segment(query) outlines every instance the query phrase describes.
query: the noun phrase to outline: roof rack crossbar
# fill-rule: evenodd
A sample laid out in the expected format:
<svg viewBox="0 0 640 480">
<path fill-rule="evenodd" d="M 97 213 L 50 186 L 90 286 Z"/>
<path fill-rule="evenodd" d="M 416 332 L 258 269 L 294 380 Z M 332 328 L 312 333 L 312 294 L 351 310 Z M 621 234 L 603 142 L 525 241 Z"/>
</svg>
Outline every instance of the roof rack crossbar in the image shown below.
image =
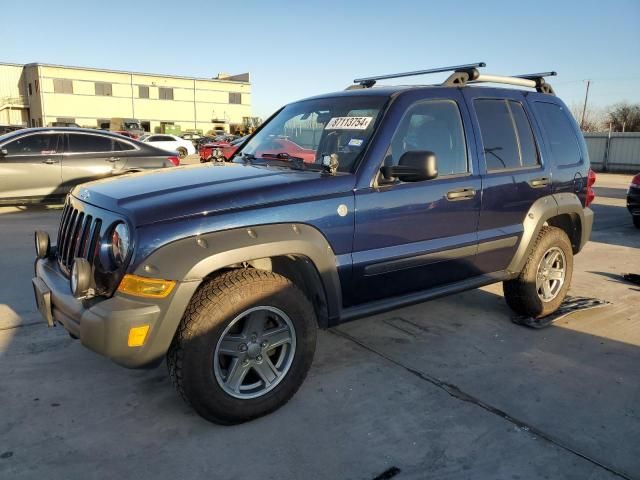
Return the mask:
<svg viewBox="0 0 640 480">
<path fill-rule="evenodd" d="M 455 66 L 443 67 L 431 69 L 383 75 L 354 79 L 354 84 L 360 84 L 362 87 L 367 88 L 371 87 L 379 80 L 389 79 L 437 73 L 452 71 L 465 71 L 487 66 L 485 62 L 479 62 L 475 63 Z"/>
</svg>

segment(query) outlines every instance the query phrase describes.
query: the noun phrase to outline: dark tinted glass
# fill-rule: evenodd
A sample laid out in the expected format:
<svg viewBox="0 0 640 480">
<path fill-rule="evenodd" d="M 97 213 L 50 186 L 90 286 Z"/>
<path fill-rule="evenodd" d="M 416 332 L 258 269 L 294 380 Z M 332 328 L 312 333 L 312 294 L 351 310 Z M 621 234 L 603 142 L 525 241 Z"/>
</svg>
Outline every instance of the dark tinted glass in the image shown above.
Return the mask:
<svg viewBox="0 0 640 480">
<path fill-rule="evenodd" d="M 107 152 L 114 151 L 114 139 L 97 135 L 85 134 L 69 134 L 69 151 L 73 153 Z"/>
<path fill-rule="evenodd" d="M 117 150 L 122 151 L 133 150 L 135 149 L 131 144 L 116 140 L 114 142 L 114 149 Z"/>
<path fill-rule="evenodd" d="M 45 155 L 55 153 L 57 153 L 58 134 L 35 134 L 19 138 L 13 142 L 6 144 L 3 148 L 7 149 L 8 155 Z"/>
<path fill-rule="evenodd" d="M 494 170 L 520 168 L 520 157 L 517 138 L 515 133 L 513 121 L 506 101 L 502 99 L 475 99 L 474 105 L 480 127 L 487 168 L 490 171 Z"/>
<path fill-rule="evenodd" d="M 408 151 L 431 151 L 436 154 L 438 171 L 439 176 L 463 173 L 468 172 L 465 137 L 458 107 L 455 102 L 446 100 L 422 101 L 411 107 L 401 122 L 395 134 L 385 160 L 385 165 L 397 165 L 402 154 Z"/>
<path fill-rule="evenodd" d="M 535 108 L 537 117 L 541 123 L 546 142 L 549 146 L 552 160 L 556 165 L 572 165 L 580 162 L 582 156 L 578 144 L 575 131 L 565 111 L 559 106 L 554 104 L 543 102 L 535 102 Z"/>
<path fill-rule="evenodd" d="M 523 167 L 531 166 L 535 166 L 539 164 L 539 159 L 533 133 L 528 119 L 523 107 L 519 102 L 513 101 L 509 101 L 509 105 L 516 127 L 517 131 L 521 157 L 521 163 Z"/>
</svg>

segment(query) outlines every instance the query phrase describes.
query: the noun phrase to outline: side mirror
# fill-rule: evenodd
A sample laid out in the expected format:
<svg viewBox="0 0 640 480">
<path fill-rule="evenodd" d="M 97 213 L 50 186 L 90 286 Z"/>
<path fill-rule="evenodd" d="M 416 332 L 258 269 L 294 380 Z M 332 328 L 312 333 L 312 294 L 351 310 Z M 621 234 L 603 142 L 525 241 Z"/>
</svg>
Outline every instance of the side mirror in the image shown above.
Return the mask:
<svg viewBox="0 0 640 480">
<path fill-rule="evenodd" d="M 0 150 L 0 156 L 4 156 L 8 155 L 8 150 L 4 148 L 3 148 L 1 149 Z"/>
<path fill-rule="evenodd" d="M 434 179 L 438 176 L 437 165 L 437 161 L 435 153 L 430 151 L 408 151 L 403 154 L 399 161 L 399 164 L 394 166 L 385 166 L 381 168 L 382 174 L 387 178 L 397 178 L 402 181 L 409 182 L 414 182 Z"/>
</svg>

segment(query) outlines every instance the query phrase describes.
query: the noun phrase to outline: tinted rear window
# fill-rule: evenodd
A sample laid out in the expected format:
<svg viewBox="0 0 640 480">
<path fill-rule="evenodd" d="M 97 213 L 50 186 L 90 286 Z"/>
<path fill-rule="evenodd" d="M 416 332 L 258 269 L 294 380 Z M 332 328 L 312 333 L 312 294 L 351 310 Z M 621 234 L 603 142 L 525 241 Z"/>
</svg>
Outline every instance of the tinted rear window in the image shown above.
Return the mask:
<svg viewBox="0 0 640 480">
<path fill-rule="evenodd" d="M 109 137 L 87 134 L 69 134 L 69 152 L 74 153 L 110 152 L 115 150 L 114 145 L 115 140 Z"/>
<path fill-rule="evenodd" d="M 582 155 L 578 143 L 575 131 L 566 111 L 558 105 L 544 102 L 535 102 L 535 111 L 542 128 L 546 142 L 550 150 L 551 160 L 557 165 L 561 166 L 574 165 L 578 163 L 582 160 Z"/>
</svg>

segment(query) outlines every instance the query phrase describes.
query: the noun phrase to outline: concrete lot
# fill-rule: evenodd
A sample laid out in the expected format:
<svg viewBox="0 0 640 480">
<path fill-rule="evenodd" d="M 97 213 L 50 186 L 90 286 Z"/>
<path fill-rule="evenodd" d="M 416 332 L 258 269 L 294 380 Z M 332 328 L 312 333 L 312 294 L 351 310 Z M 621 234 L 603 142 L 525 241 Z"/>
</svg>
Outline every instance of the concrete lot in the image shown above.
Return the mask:
<svg viewBox="0 0 640 480">
<path fill-rule="evenodd" d="M 561 479 L 640 478 L 640 287 L 622 281 L 622 272 L 640 272 L 640 231 L 634 229 L 623 203 L 630 176 L 599 175 L 595 230 L 590 243 L 576 259 L 571 294 L 599 297 L 613 305 L 575 313 L 544 330 L 532 330 L 512 324 L 499 284 L 349 323 L 320 335 L 317 356 L 306 383 L 287 406 L 264 418 L 237 427 L 222 427 L 207 423 L 189 410 L 173 391 L 164 365 L 153 371 L 131 371 L 119 367 L 83 348 L 60 328 L 47 329 L 35 310 L 30 282 L 33 261 L 32 230 L 39 228 L 55 233 L 60 211 L 0 209 L 0 369 L 0 478 L 183 478 L 364 479 L 393 478 L 498 479 Z"/>
</svg>

